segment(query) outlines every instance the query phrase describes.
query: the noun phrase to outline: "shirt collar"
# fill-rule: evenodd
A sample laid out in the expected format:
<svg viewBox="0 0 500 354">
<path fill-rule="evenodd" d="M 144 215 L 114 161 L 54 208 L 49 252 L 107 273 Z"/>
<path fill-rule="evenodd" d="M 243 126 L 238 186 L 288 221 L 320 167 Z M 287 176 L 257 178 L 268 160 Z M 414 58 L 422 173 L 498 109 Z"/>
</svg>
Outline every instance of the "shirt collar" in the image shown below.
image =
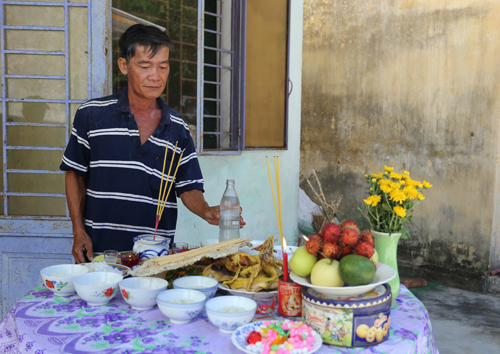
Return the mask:
<svg viewBox="0 0 500 354">
<path fill-rule="evenodd" d="M 118 94 L 117 111 L 125 113 L 131 113 L 128 98 L 128 87 L 126 87 Z M 160 123 L 164 125 L 170 125 L 170 107 L 167 106 L 161 97 L 158 97 L 157 100 L 160 106 L 161 110 L 161 118 Z"/>
</svg>

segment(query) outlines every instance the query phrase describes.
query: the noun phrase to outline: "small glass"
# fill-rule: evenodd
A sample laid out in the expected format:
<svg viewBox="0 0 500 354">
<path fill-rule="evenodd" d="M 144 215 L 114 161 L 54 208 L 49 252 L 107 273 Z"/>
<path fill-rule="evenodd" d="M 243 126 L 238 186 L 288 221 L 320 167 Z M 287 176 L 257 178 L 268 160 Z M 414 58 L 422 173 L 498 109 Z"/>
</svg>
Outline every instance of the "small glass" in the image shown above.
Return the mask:
<svg viewBox="0 0 500 354">
<path fill-rule="evenodd" d="M 140 263 L 140 261 L 139 254 L 138 254 L 131 251 L 127 252 L 124 252 L 120 254 L 121 262 L 121 264 L 131 268 L 136 265 Z"/>
<path fill-rule="evenodd" d="M 174 244 L 173 242 L 173 247 L 172 249 L 174 254 L 177 253 L 181 253 L 189 250 L 188 245 L 187 243 L 183 242 L 175 242 Z"/>
<path fill-rule="evenodd" d="M 191 250 L 200 248 L 200 246 L 196 245 L 188 245 L 188 249 Z"/>
<path fill-rule="evenodd" d="M 105 251 L 104 252 L 104 261 L 107 263 L 112 264 L 116 264 L 118 259 L 118 251 L 116 250 L 107 250 Z"/>
</svg>

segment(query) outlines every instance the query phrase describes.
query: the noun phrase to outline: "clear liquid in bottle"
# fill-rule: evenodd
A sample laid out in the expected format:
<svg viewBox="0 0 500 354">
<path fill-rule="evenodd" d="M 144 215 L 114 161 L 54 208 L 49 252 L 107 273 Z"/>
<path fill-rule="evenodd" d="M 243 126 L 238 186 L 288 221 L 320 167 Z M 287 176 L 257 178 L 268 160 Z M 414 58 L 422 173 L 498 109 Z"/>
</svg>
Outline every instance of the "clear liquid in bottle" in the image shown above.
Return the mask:
<svg viewBox="0 0 500 354">
<path fill-rule="evenodd" d="M 219 221 L 219 242 L 226 241 L 226 240 L 239 238 L 240 222 L 240 203 L 235 188 L 234 180 L 227 180 L 226 188 L 220 203 L 220 208 L 221 218 Z"/>
</svg>

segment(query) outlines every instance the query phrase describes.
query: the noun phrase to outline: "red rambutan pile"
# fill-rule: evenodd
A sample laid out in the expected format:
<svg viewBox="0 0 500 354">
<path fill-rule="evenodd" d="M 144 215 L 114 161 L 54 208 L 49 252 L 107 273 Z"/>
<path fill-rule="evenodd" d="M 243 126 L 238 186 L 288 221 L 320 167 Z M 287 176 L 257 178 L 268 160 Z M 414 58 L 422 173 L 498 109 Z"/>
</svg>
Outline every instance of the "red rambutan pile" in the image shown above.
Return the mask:
<svg viewBox="0 0 500 354">
<path fill-rule="evenodd" d="M 354 253 L 370 259 L 374 253 L 374 237 L 372 232 L 368 230 L 360 231 L 358 225 L 352 220 L 346 220 L 340 225 L 333 223 L 326 223 L 322 228 L 320 233 L 312 234 L 306 244 L 306 248 L 309 253 L 318 256 L 318 260 L 324 257 L 339 260 L 345 256 Z"/>
</svg>

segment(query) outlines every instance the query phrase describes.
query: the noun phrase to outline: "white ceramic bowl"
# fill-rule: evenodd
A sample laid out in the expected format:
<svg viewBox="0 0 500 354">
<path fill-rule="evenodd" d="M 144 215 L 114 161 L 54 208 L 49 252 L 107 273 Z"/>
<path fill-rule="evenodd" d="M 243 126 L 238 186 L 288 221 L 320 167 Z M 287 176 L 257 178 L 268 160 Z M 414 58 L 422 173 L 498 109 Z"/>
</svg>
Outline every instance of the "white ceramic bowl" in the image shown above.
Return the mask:
<svg viewBox="0 0 500 354">
<path fill-rule="evenodd" d="M 203 247 L 218 243 L 219 243 L 219 240 L 217 239 L 205 239 L 201 241 L 200 242 L 201 247 Z"/>
<path fill-rule="evenodd" d="M 123 279 L 119 284 L 121 294 L 124 299 L 133 309 L 140 310 L 147 310 L 153 308 L 156 304 L 156 295 L 160 292 L 166 290 L 169 282 L 161 278 L 149 277 L 133 277 L 131 278 Z"/>
<path fill-rule="evenodd" d="M 257 309 L 257 302 L 247 297 L 239 296 L 218 296 L 207 301 L 205 308 L 210 322 L 220 329 L 223 333 L 231 333 L 239 327 L 252 321 Z M 240 310 L 235 312 L 228 312 L 228 311 Z"/>
<path fill-rule="evenodd" d="M 203 310 L 206 300 L 206 295 L 200 291 L 191 289 L 169 289 L 161 292 L 157 294 L 156 298 L 158 306 L 161 312 L 170 319 L 171 322 L 177 324 L 182 324 L 189 323 L 194 318 Z M 175 301 L 185 301 L 181 303 Z"/>
<path fill-rule="evenodd" d="M 95 306 L 107 304 L 109 302 L 116 296 L 119 282 L 123 280 L 123 276 L 119 274 L 110 272 L 93 272 L 78 276 L 73 279 L 74 284 L 77 294 L 91 306 Z"/>
<path fill-rule="evenodd" d="M 76 264 L 63 264 L 61 265 L 56 265 L 43 268 L 40 272 L 44 285 L 53 292 L 58 295 L 65 296 L 69 296 L 76 293 L 73 281 L 74 277 L 90 272 L 88 268 L 82 265 Z"/>
<path fill-rule="evenodd" d="M 219 282 L 215 279 L 207 276 L 188 276 L 175 279 L 172 284 L 175 289 L 191 289 L 198 290 L 202 292 L 207 296 L 207 300 L 211 299 L 215 294 L 217 290 Z"/>
<path fill-rule="evenodd" d="M 74 295 L 76 293 L 72 278 L 89 272 L 88 268 L 79 264 L 61 264 L 44 268 L 40 272 L 41 277 L 42 275 L 43 284 L 55 294 L 57 295 L 66 296 Z"/>
</svg>

